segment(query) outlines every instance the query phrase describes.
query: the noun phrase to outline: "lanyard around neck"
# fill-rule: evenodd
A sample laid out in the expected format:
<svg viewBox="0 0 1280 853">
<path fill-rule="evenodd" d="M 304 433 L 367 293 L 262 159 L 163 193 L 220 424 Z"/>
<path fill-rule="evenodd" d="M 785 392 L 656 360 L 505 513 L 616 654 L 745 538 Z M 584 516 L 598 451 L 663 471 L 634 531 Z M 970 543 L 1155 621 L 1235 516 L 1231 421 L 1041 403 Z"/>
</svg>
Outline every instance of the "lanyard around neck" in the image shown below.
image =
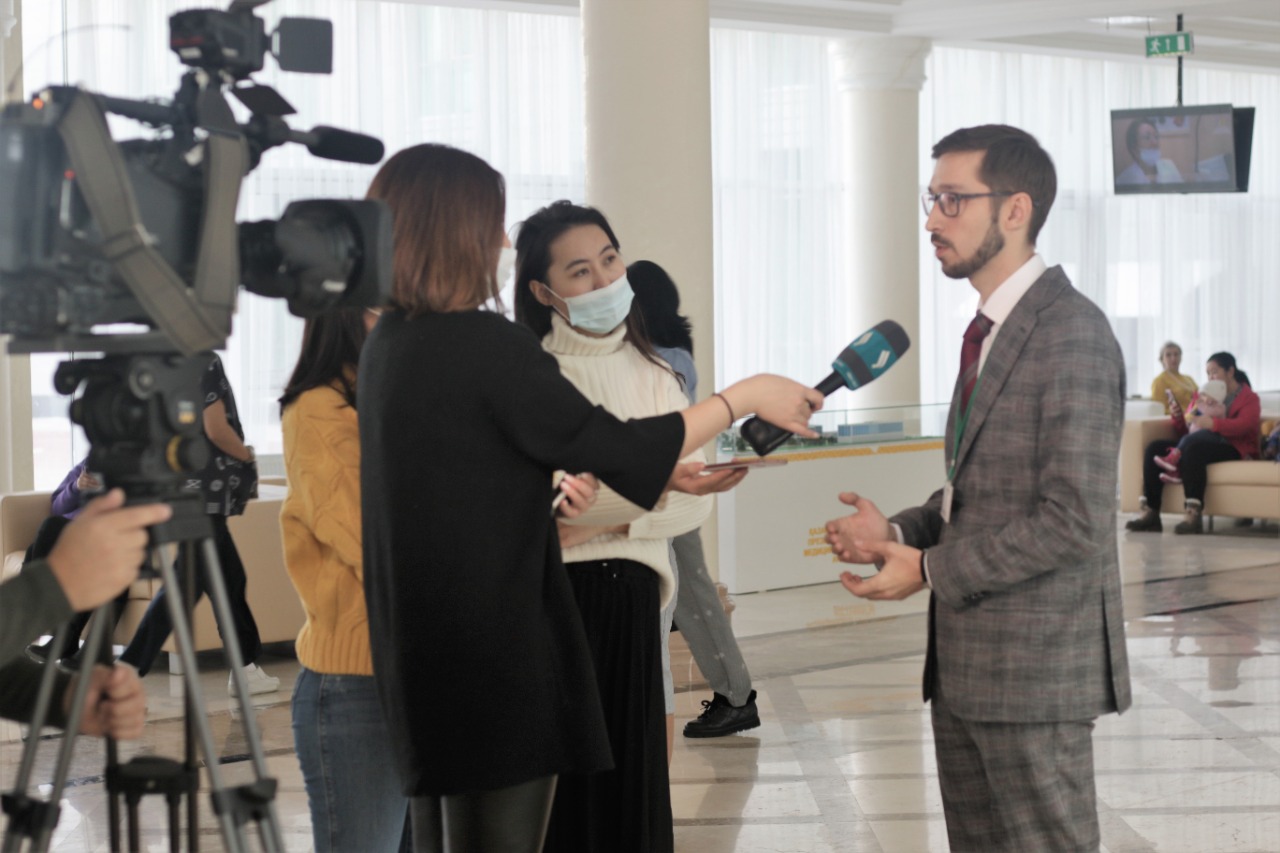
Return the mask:
<svg viewBox="0 0 1280 853">
<path fill-rule="evenodd" d="M 947 478 L 949 482 L 954 482 L 954 478 L 958 464 L 958 452 L 975 402 L 978 396 L 983 373 L 980 372 L 968 401 L 963 412 L 958 415 L 956 422 L 951 463 L 948 470 Z"/>
</svg>

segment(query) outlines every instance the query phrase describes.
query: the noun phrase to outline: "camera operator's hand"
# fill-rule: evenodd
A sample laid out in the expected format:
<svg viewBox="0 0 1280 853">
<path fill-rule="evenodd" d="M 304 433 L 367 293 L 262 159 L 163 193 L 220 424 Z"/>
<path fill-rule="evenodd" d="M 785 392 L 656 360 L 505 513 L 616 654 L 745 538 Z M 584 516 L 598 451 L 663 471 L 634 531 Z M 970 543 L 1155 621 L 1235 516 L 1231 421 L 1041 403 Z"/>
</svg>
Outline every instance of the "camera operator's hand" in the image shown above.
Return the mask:
<svg viewBox="0 0 1280 853">
<path fill-rule="evenodd" d="M 137 672 L 131 665 L 118 663 L 110 668 L 99 664 L 89 670 L 90 685 L 86 694 L 85 704 L 79 733 L 92 736 L 109 736 L 117 740 L 134 739 L 141 735 L 146 720 L 146 696 Z M 72 680 L 64 697 L 64 709 L 69 713 L 77 680 Z"/>
<path fill-rule="evenodd" d="M 123 490 L 115 489 L 90 502 L 63 531 L 46 561 L 74 611 L 90 610 L 112 599 L 135 579 L 144 560 L 148 539 L 146 527 L 168 520 L 173 510 L 166 504 L 152 504 L 124 507 L 125 496 Z"/>
</svg>

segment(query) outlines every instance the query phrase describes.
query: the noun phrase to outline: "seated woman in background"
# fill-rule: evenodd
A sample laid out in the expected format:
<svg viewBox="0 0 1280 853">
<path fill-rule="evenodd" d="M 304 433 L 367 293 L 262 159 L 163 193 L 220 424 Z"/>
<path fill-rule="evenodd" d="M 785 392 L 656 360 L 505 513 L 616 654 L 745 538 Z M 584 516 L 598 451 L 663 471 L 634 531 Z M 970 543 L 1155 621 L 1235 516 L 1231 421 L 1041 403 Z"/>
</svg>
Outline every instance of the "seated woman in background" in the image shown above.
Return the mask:
<svg viewBox="0 0 1280 853">
<path fill-rule="evenodd" d="M 1179 373 L 1182 351 L 1177 343 L 1171 341 L 1164 344 L 1160 351 L 1160 362 L 1164 369 L 1152 382 L 1150 398 L 1165 405 L 1166 414 L 1172 414 L 1172 406 L 1174 402 L 1184 411 L 1190 408 L 1191 401 L 1197 390 L 1197 383 L 1193 378 Z"/>
<path fill-rule="evenodd" d="M 395 748 L 382 718 L 375 687 L 363 584 L 356 379 L 360 352 L 378 313 L 377 309 L 342 308 L 307 319 L 298 362 L 280 400 L 284 463 L 289 486 L 280 517 L 286 569 L 303 603 L 306 619 L 295 644 L 300 667 L 292 698 L 292 728 L 309 804 L 315 853 L 341 853 L 353 850 L 381 853 L 408 850 L 408 801 L 390 768 Z"/>
<path fill-rule="evenodd" d="M 1185 495 L 1185 519 L 1174 528 L 1176 534 L 1198 534 L 1203 532 L 1203 503 L 1207 482 L 1207 467 L 1216 462 L 1258 458 L 1260 431 L 1260 400 L 1250 386 L 1246 374 L 1237 368 L 1234 356 L 1223 351 L 1211 356 L 1205 366 L 1209 380 L 1221 380 L 1225 386 L 1226 417 L 1216 417 L 1206 414 L 1184 414 L 1181 406 L 1174 406 L 1171 418 L 1176 434 L 1180 438 L 1189 432 L 1189 421 L 1204 430 L 1210 430 L 1223 438 L 1224 442 L 1200 441 L 1185 449 L 1178 463 Z M 1176 441 L 1158 440 L 1149 444 L 1144 454 L 1143 492 L 1140 516 L 1127 522 L 1126 528 L 1131 531 L 1162 531 L 1160 511 L 1165 483 L 1160 475 L 1165 472 L 1158 461 L 1177 445 Z"/>
<path fill-rule="evenodd" d="M 1227 439 L 1220 434 L 1203 426 L 1204 421 L 1200 416 L 1205 415 L 1214 418 L 1226 418 L 1226 407 L 1224 401 L 1226 396 L 1225 383 L 1221 380 L 1207 380 L 1195 395 L 1194 404 L 1186 417 L 1188 432 L 1179 441 L 1177 445 L 1169 450 L 1162 456 L 1155 457 L 1155 463 L 1162 469 L 1161 480 L 1168 484 L 1181 484 L 1179 463 L 1184 452 L 1196 443 L 1204 441 L 1226 445 Z"/>
</svg>

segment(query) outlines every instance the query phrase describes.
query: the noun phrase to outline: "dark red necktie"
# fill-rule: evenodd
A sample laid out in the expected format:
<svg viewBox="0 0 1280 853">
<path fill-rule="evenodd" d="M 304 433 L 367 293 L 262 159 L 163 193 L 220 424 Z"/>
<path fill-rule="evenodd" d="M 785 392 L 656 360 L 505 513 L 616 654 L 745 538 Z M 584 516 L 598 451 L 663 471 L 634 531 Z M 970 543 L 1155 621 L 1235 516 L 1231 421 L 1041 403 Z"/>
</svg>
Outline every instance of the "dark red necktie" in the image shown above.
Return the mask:
<svg viewBox="0 0 1280 853">
<path fill-rule="evenodd" d="M 960 413 L 964 414 L 967 410 L 968 405 L 979 375 L 979 366 L 982 343 L 994 325 L 993 321 L 979 311 L 964 333 L 961 354 L 961 374 L 962 392 Z"/>
</svg>

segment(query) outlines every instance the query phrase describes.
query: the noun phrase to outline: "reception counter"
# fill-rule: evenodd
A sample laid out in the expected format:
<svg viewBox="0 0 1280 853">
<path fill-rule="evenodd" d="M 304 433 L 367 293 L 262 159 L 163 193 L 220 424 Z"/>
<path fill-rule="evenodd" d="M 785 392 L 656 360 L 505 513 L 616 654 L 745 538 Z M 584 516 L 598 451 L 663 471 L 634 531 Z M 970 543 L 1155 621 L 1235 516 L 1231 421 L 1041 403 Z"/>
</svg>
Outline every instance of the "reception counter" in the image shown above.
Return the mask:
<svg viewBox="0 0 1280 853">
<path fill-rule="evenodd" d="M 924 502 L 944 481 L 943 440 L 939 437 L 920 437 L 880 443 L 846 444 L 778 451 L 788 465 L 754 470 L 737 488 L 718 497 L 720 581 L 733 593 L 744 593 L 832 582 L 847 567 L 836 560 L 824 540 L 826 521 L 853 511 L 838 500 L 840 491 L 853 491 L 872 499 L 887 515 Z"/>
</svg>

